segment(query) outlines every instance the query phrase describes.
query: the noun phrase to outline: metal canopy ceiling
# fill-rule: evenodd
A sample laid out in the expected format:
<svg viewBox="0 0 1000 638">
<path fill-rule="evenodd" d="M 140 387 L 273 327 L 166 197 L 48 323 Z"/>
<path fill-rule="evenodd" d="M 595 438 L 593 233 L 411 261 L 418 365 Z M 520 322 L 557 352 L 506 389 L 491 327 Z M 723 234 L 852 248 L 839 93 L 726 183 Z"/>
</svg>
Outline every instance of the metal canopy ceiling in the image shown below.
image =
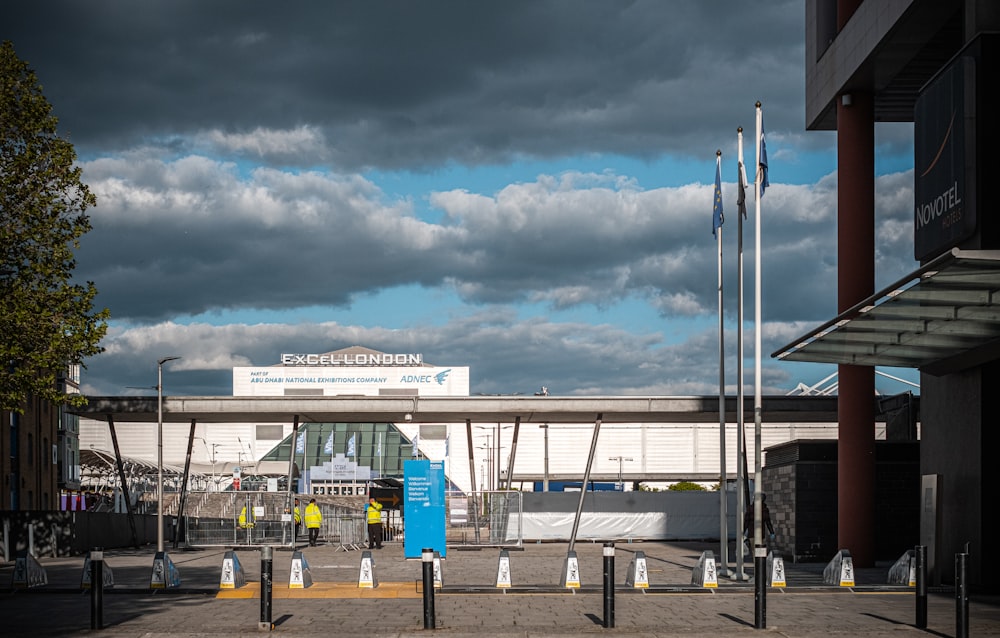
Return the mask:
<svg viewBox="0 0 1000 638">
<path fill-rule="evenodd" d="M 773 353 L 772 357 L 792 361 L 916 368 L 934 375 L 950 373 L 1000 357 L 1000 251 L 972 251 L 956 249 L 946 253 L 889 287 L 856 305 L 820 327 Z"/>
</svg>

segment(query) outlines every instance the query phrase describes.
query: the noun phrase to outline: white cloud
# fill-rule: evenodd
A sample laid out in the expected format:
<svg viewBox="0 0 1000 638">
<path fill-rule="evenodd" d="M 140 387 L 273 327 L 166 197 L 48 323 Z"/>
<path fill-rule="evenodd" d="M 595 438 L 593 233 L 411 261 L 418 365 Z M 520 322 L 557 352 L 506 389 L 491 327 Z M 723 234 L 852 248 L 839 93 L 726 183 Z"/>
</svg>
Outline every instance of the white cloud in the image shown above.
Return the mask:
<svg viewBox="0 0 1000 638">
<path fill-rule="evenodd" d="M 196 136 L 196 146 L 200 146 L 200 141 L 216 152 L 224 154 L 247 155 L 280 163 L 296 156 L 309 156 L 319 159 L 326 154 L 327 142 L 322 131 L 314 126 L 300 126 L 293 129 L 283 130 L 275 130 L 258 127 L 250 131 L 235 133 L 218 130 L 211 130 Z"/>
</svg>

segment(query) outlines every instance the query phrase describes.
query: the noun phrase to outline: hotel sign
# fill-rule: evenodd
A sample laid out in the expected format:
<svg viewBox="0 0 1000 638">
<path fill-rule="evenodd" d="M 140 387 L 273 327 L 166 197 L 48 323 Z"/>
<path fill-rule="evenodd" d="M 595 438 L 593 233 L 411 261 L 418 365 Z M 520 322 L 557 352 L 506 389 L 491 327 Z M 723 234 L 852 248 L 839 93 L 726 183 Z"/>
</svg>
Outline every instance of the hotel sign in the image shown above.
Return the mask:
<svg viewBox="0 0 1000 638">
<path fill-rule="evenodd" d="M 975 150 L 975 60 L 970 57 L 960 57 L 922 92 L 915 105 L 914 258 L 922 261 L 936 256 L 974 235 L 977 229 L 975 198 L 971 185 L 976 182 L 966 177 L 973 177 Z"/>
</svg>

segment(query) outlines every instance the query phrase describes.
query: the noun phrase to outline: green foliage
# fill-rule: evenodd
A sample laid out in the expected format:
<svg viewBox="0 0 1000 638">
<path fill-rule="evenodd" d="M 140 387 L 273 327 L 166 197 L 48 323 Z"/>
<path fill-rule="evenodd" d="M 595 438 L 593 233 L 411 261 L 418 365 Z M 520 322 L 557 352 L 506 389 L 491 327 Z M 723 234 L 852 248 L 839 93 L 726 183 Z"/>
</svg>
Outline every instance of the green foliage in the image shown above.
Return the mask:
<svg viewBox="0 0 1000 638">
<path fill-rule="evenodd" d="M 80 238 L 92 228 L 84 211 L 97 200 L 82 181 L 73 145 L 56 134 L 57 121 L 32 69 L 17 57 L 12 42 L 0 43 L 0 244 L 0 371 L 0 408 L 19 412 L 30 395 L 58 403 L 85 403 L 84 396 L 63 394 L 57 389 L 56 374 L 104 350 L 99 345 L 107 329 L 108 309 L 95 312 L 91 304 L 97 292 L 93 282 L 74 283 L 71 276 L 76 265 L 74 254 Z"/>
<path fill-rule="evenodd" d="M 696 483 L 688 481 L 682 481 L 671 485 L 667 488 L 672 491 L 705 491 L 705 488 Z"/>
</svg>

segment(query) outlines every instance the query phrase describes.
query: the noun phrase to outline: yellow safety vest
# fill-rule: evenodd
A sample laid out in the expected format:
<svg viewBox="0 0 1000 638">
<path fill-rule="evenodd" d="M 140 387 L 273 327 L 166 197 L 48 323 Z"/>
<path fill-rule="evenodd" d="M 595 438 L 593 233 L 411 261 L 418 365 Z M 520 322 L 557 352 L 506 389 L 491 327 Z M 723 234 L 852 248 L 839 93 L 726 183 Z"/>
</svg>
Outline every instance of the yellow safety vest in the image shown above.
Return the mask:
<svg viewBox="0 0 1000 638">
<path fill-rule="evenodd" d="M 254 527 L 253 513 L 251 509 L 249 520 L 248 522 L 247 507 L 243 506 L 239 516 L 239 525 L 241 528 Z"/>
<path fill-rule="evenodd" d="M 297 525 L 301 523 L 301 515 L 300 510 L 298 506 L 294 506 L 294 521 Z"/>
<path fill-rule="evenodd" d="M 306 507 L 304 516 L 305 522 L 307 528 L 319 528 L 322 520 L 322 514 L 317 504 L 311 504 Z"/>
<path fill-rule="evenodd" d="M 367 522 L 370 524 L 377 523 L 381 523 L 381 511 L 383 507 L 382 504 L 377 502 L 374 505 L 370 503 L 368 504 L 367 513 Z"/>
</svg>

